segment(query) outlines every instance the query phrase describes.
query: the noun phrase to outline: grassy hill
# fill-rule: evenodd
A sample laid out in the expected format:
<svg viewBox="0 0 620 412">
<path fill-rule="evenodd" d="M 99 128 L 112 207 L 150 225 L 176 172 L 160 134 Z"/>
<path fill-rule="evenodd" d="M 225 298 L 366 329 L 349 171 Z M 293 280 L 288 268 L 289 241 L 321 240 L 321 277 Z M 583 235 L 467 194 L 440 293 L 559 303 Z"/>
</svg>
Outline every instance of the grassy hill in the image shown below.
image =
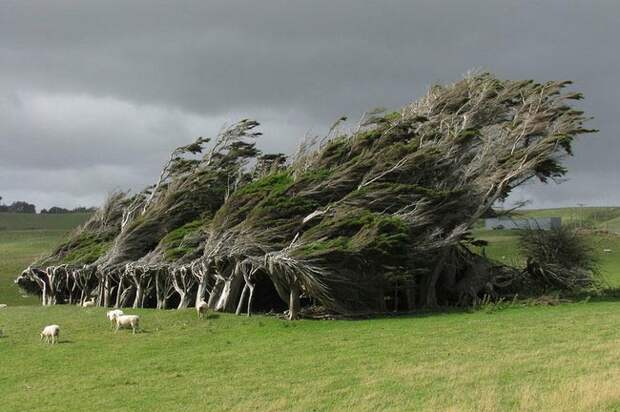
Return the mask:
<svg viewBox="0 0 620 412">
<path fill-rule="evenodd" d="M 44 253 L 49 251 L 59 243 L 65 235 L 87 219 L 89 214 L 81 214 L 35 215 L 31 214 L 0 213 L 0 302 L 12 305 L 37 304 L 38 300 L 32 297 L 22 297 L 13 282 L 18 273 Z"/>
</svg>

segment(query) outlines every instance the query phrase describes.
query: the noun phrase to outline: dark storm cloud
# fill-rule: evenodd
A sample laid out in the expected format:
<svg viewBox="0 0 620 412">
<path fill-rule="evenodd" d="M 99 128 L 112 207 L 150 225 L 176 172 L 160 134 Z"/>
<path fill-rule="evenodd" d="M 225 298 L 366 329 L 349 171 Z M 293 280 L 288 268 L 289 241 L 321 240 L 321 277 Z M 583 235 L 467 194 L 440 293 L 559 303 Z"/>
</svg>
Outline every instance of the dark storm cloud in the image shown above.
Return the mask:
<svg viewBox="0 0 620 412">
<path fill-rule="evenodd" d="M 537 203 L 569 204 L 575 201 L 620 203 L 620 195 L 602 193 L 616 174 L 618 115 L 620 56 L 616 51 L 620 30 L 620 4 L 616 1 L 431 1 L 248 1 L 196 2 L 118 1 L 92 2 L 0 1 L 0 194 L 6 198 L 29 197 L 45 206 L 98 200 L 114 187 L 138 187 L 149 182 L 170 149 L 199 135 L 215 134 L 223 122 L 247 115 L 263 121 L 266 137 L 262 147 L 290 151 L 308 129 L 320 132 L 342 113 L 359 117 L 364 110 L 377 106 L 397 107 L 421 95 L 431 83 L 454 81 L 471 68 L 481 68 L 509 78 L 572 79 L 587 98 L 583 108 L 597 117 L 592 126 L 603 130 L 594 141 L 578 145 L 576 158 L 569 160 L 570 181 L 554 189 L 525 188 L 516 195 L 535 198 Z M 55 184 L 40 185 L 41 175 L 54 177 Z"/>
</svg>

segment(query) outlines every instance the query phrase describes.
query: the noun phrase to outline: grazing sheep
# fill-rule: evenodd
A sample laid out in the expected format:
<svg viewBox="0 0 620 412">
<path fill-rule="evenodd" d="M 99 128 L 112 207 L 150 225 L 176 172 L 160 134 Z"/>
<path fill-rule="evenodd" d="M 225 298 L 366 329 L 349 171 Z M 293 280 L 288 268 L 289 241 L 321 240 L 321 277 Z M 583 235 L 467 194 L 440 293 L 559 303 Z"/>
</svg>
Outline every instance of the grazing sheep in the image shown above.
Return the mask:
<svg viewBox="0 0 620 412">
<path fill-rule="evenodd" d="M 115 309 L 107 312 L 106 315 L 109 321 L 111 322 L 112 326 L 114 326 L 114 319 L 116 316 L 120 316 L 124 315 L 124 312 L 123 311 L 119 309 Z"/>
<path fill-rule="evenodd" d="M 7 304 L 0 304 L 0 309 L 6 308 L 7 306 Z"/>
<path fill-rule="evenodd" d="M 116 326 L 115 333 L 122 327 L 125 328 L 131 327 L 133 331 L 133 334 L 135 334 L 137 329 L 139 329 L 139 316 L 135 315 L 119 315 L 113 317 Z"/>
<path fill-rule="evenodd" d="M 208 309 L 208 305 L 207 302 L 203 301 L 201 301 L 196 304 L 196 310 L 199 318 L 203 318 L 207 313 Z"/>
<path fill-rule="evenodd" d="M 44 328 L 40 334 L 41 341 L 45 340 L 46 343 L 52 343 L 50 344 L 58 343 L 60 328 L 58 325 L 49 325 L 44 327 Z"/>
<path fill-rule="evenodd" d="M 95 301 L 93 300 L 89 300 L 91 301 L 87 301 L 83 302 L 82 307 L 86 308 L 87 307 L 95 307 Z"/>
</svg>

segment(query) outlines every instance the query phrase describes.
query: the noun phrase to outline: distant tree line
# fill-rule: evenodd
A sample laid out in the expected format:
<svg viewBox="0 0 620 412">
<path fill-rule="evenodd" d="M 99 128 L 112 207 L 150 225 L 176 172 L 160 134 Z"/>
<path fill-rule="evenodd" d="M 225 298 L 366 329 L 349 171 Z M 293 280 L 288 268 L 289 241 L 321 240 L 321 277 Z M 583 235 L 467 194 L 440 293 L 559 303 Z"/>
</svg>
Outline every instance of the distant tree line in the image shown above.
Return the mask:
<svg viewBox="0 0 620 412">
<path fill-rule="evenodd" d="M 2 203 L 2 197 L 0 197 L 0 212 L 23 213 L 36 213 L 36 206 L 27 202 L 23 201 L 16 201 L 7 206 Z"/>
<path fill-rule="evenodd" d="M 42 209 L 40 213 L 43 214 L 55 214 L 78 213 L 94 213 L 98 208 L 92 207 L 87 208 L 85 207 L 77 207 L 72 209 L 68 209 L 54 206 L 48 209 Z"/>
<path fill-rule="evenodd" d="M 0 197 L 0 213 L 13 213 L 36 214 L 36 205 L 24 201 L 15 201 L 8 205 L 3 204 L 1 195 Z M 96 211 L 96 207 L 77 207 L 72 209 L 68 209 L 54 206 L 48 209 L 42 209 L 40 213 L 43 214 L 53 214 L 76 213 L 92 213 Z"/>
</svg>

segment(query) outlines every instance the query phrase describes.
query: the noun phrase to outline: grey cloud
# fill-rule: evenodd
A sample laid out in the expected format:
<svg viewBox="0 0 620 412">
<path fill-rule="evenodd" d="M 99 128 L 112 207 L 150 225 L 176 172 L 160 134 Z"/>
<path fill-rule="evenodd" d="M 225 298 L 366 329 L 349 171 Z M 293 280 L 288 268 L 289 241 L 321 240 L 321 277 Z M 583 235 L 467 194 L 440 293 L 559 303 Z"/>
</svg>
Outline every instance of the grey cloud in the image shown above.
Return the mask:
<svg viewBox="0 0 620 412">
<path fill-rule="evenodd" d="M 570 181 L 543 194 L 537 187 L 529 187 L 517 194 L 530 193 L 540 202 L 556 204 L 571 202 L 571 196 L 597 196 L 590 189 L 616 178 L 616 158 L 620 145 L 616 140 L 620 90 L 615 86 L 620 60 L 615 44 L 620 34 L 620 4 L 616 0 L 587 2 L 572 0 L 526 1 L 492 0 L 462 1 L 270 1 L 114 1 L 10 1 L 0 3 L 0 170 L 24 172 L 16 178 L 26 192 L 35 186 L 37 171 L 105 171 L 109 167 L 135 169 L 126 181 L 129 188 L 150 182 L 153 176 L 141 176 L 157 170 L 171 148 L 198 135 L 214 134 L 223 122 L 242 117 L 256 118 L 264 123 L 265 149 L 290 151 L 308 128 L 318 132 L 343 113 L 356 117 L 375 105 L 396 108 L 421 95 L 431 83 L 454 81 L 471 68 L 481 68 L 509 78 L 572 79 L 587 98 L 582 107 L 597 117 L 591 126 L 602 129 L 599 137 L 577 146 L 576 157 L 569 161 Z M 96 184 L 84 178 L 68 188 L 49 186 L 36 191 L 49 194 L 46 203 L 77 201 L 95 189 L 104 193 L 111 185 L 101 173 Z M 6 179 L 0 178 L 0 194 L 7 193 Z M 620 203 L 620 195 L 610 195 L 609 202 Z"/>
</svg>

